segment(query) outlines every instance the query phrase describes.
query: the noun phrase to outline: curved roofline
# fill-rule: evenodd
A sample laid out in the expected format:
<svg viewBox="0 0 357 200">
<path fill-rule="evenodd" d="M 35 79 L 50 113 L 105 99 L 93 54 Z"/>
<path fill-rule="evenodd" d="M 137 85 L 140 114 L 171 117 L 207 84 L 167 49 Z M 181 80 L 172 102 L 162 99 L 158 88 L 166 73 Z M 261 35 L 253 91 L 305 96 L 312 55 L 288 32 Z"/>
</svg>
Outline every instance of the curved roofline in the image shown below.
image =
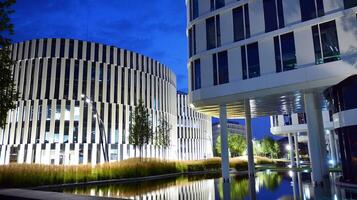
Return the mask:
<svg viewBox="0 0 357 200">
<path fill-rule="evenodd" d="M 24 40 L 16 42 L 12 42 L 12 44 L 16 44 L 25 42 L 33 40 L 50 39 L 62 39 L 75 40 L 84 42 L 88 42 L 92 43 L 99 44 L 106 46 L 113 47 L 119 49 L 126 50 L 137 54 L 148 58 L 161 64 L 172 73 L 176 78 L 176 75 L 172 69 L 165 64 L 159 61 L 158 60 L 151 57 L 135 51 L 124 48 L 123 48 L 116 46 L 107 44 L 94 41 L 79 39 L 70 38 L 56 37 L 45 37 L 41 38 L 36 38 Z"/>
</svg>

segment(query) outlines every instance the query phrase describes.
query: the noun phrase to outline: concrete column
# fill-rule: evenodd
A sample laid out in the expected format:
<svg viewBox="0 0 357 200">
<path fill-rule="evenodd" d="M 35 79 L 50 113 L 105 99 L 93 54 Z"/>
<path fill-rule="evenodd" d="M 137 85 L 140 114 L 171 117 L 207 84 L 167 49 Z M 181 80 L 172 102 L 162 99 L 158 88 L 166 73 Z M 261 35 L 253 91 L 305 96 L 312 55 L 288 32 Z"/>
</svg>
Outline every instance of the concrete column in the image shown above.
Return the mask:
<svg viewBox="0 0 357 200">
<path fill-rule="evenodd" d="M 335 143 L 334 132 L 330 130 L 327 130 L 329 137 L 329 145 L 330 155 L 332 162 L 332 166 L 335 166 L 337 162 L 336 161 L 336 150 Z"/>
<path fill-rule="evenodd" d="M 227 126 L 227 116 L 226 105 L 221 105 L 220 108 L 220 122 L 221 142 L 221 156 L 222 160 L 221 164 L 222 168 L 222 173 L 223 181 L 225 182 L 229 182 L 229 164 L 228 149 L 228 145 Z"/>
<path fill-rule="evenodd" d="M 321 109 L 320 104 L 320 99 L 318 94 L 310 93 L 305 93 L 304 96 L 305 111 L 307 115 L 308 137 L 309 154 L 312 170 L 312 182 L 315 184 L 322 184 L 324 177 L 328 177 L 328 168 L 326 160 L 326 145 L 324 133 L 324 129 Z"/>
<path fill-rule="evenodd" d="M 251 111 L 250 104 L 249 100 L 245 100 L 245 116 L 246 134 L 247 147 L 248 161 L 248 171 L 249 177 L 255 177 L 254 159 L 253 152 L 252 134 L 251 127 Z"/>
<path fill-rule="evenodd" d="M 294 134 L 294 141 L 295 147 L 294 145 L 295 151 L 296 163 L 296 167 L 300 167 L 300 163 L 299 152 L 298 137 L 298 133 L 296 131 Z"/>
<path fill-rule="evenodd" d="M 288 140 L 290 149 L 289 150 L 290 160 L 290 164 L 292 168 L 295 166 L 294 161 L 294 148 L 293 139 L 293 135 L 294 134 L 290 133 L 288 135 Z"/>
</svg>

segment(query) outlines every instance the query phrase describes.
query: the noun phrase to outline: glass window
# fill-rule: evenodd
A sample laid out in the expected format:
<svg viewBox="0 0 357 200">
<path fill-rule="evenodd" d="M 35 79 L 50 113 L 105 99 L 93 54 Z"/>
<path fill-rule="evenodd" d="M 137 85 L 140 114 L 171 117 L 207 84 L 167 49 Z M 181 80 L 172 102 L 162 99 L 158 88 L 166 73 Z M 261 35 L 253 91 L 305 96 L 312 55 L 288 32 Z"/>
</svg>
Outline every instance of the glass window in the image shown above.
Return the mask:
<svg viewBox="0 0 357 200">
<path fill-rule="evenodd" d="M 335 61 L 340 60 L 340 53 L 337 34 L 335 20 L 318 25 L 313 26 L 312 29 L 313 38 L 315 54 L 315 63 L 318 64 Z"/>
<path fill-rule="evenodd" d="M 306 124 L 307 122 L 306 118 L 306 114 L 304 113 L 298 113 L 298 123 L 301 124 Z"/>
<path fill-rule="evenodd" d="M 290 114 L 285 114 L 283 115 L 284 119 L 284 125 L 292 125 L 292 121 L 291 116 Z"/>
<path fill-rule="evenodd" d="M 74 40 L 70 39 L 69 42 L 69 54 L 68 58 L 73 58 L 74 56 Z"/>
<path fill-rule="evenodd" d="M 191 0 L 189 1 L 190 9 L 190 21 L 191 21 L 197 18 L 199 13 L 199 11 L 198 0 Z"/>
<path fill-rule="evenodd" d="M 241 47 L 242 65 L 243 79 L 252 78 L 260 76 L 260 67 L 259 56 L 258 43 L 256 42 L 251 44 L 250 44 L 245 47 L 243 46 Z"/>
<path fill-rule="evenodd" d="M 220 19 L 219 15 L 216 15 L 216 16 L 206 19 L 206 36 L 207 50 L 215 48 L 219 46 L 220 46 Z"/>
<path fill-rule="evenodd" d="M 82 41 L 78 41 L 78 53 L 77 57 L 78 59 L 82 59 L 83 47 L 83 42 Z"/>
<path fill-rule="evenodd" d="M 196 54 L 196 31 L 195 26 L 194 24 L 190 30 L 189 28 L 189 56 L 191 57 Z"/>
<path fill-rule="evenodd" d="M 345 9 L 351 8 L 357 6 L 357 0 L 344 0 L 344 5 Z"/>
<path fill-rule="evenodd" d="M 223 0 L 210 0 L 210 5 L 211 11 L 221 8 L 225 6 L 225 1 Z"/>
<path fill-rule="evenodd" d="M 51 57 L 55 57 L 56 55 L 55 56 L 56 48 L 56 39 L 52 39 L 51 44 Z"/>
<path fill-rule="evenodd" d="M 265 32 L 269 32 L 277 29 L 280 28 L 284 27 L 284 24 L 282 0 L 264 0 L 263 3 L 264 8 L 265 28 Z"/>
<path fill-rule="evenodd" d="M 200 89 L 201 87 L 201 70 L 200 59 L 198 59 L 191 63 L 191 76 L 192 78 L 191 83 L 192 91 L 195 90 Z"/>
<path fill-rule="evenodd" d="M 233 10 L 232 12 L 233 16 L 233 25 L 234 37 L 234 41 L 239 41 L 247 38 L 250 37 L 250 33 L 249 18 L 248 4 L 245 5 L 234 9 Z"/>
<path fill-rule="evenodd" d="M 275 61 L 276 59 L 276 72 L 288 71 L 289 70 L 295 69 L 296 65 L 296 54 L 295 49 L 294 34 L 293 32 L 282 35 L 274 37 Z"/>
<path fill-rule="evenodd" d="M 228 58 L 227 51 L 222 51 L 217 54 L 213 54 L 213 71 L 214 78 L 213 76 L 214 81 L 214 85 L 224 84 L 229 82 L 228 60 Z"/>
<path fill-rule="evenodd" d="M 319 17 L 324 15 L 323 2 L 323 0 L 300 0 L 300 4 L 301 16 L 302 21 L 305 21 Z"/>
</svg>

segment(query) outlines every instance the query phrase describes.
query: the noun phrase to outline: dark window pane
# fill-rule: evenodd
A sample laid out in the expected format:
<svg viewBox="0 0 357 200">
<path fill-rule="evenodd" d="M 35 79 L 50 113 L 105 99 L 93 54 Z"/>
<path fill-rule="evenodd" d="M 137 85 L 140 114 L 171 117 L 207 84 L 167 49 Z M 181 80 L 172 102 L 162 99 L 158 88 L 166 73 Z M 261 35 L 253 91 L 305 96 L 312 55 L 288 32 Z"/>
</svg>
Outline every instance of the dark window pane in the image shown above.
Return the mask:
<svg viewBox="0 0 357 200">
<path fill-rule="evenodd" d="M 194 85 L 195 80 L 193 79 L 195 79 L 194 74 L 194 63 L 192 62 L 190 63 L 190 67 L 191 81 L 191 91 L 194 91 L 195 89 L 195 83 Z"/>
<path fill-rule="evenodd" d="M 245 4 L 244 7 L 245 23 L 245 38 L 249 38 L 250 36 L 250 28 L 249 11 L 248 4 Z"/>
<path fill-rule="evenodd" d="M 284 19 L 283 8 L 282 0 L 277 0 L 277 6 L 278 16 L 279 28 L 283 28 L 285 25 Z"/>
<path fill-rule="evenodd" d="M 211 18 L 206 19 L 206 34 L 207 50 L 212 49 L 216 47 L 216 38 L 215 21 L 215 17 L 211 17 Z"/>
<path fill-rule="evenodd" d="M 51 57 L 55 57 L 56 45 L 56 39 L 52 39 L 51 46 Z"/>
<path fill-rule="evenodd" d="M 260 66 L 259 59 L 258 42 L 247 45 L 248 64 L 249 79 L 250 78 L 252 78 L 260 76 Z"/>
<path fill-rule="evenodd" d="M 223 0 L 215 0 L 216 2 L 216 6 L 215 4 L 216 8 L 217 9 L 221 8 L 225 6 L 225 1 Z"/>
<path fill-rule="evenodd" d="M 217 47 L 221 46 L 221 38 L 220 23 L 220 15 L 217 15 L 216 18 L 216 33 L 217 43 Z"/>
<path fill-rule="evenodd" d="M 274 38 L 274 45 L 275 57 L 276 67 L 276 71 L 277 73 L 282 72 L 281 63 L 281 59 L 280 44 L 279 37 L 277 36 L 275 37 Z"/>
<path fill-rule="evenodd" d="M 317 16 L 319 17 L 324 16 L 324 13 L 323 0 L 316 0 L 317 8 Z"/>
<path fill-rule="evenodd" d="M 214 85 L 217 85 L 218 84 L 217 75 L 217 55 L 215 54 L 212 55 L 213 69 L 213 77 Z"/>
<path fill-rule="evenodd" d="M 65 39 L 61 39 L 60 42 L 60 57 L 63 58 L 64 57 L 65 47 Z"/>
<path fill-rule="evenodd" d="M 229 81 L 228 64 L 228 60 L 227 51 L 223 51 L 223 52 L 218 53 L 218 57 L 219 75 L 219 84 L 221 84 L 228 83 Z"/>
<path fill-rule="evenodd" d="M 43 46 L 42 57 L 46 57 L 47 55 L 47 41 L 49 40 L 45 39 L 43 41 Z"/>
<path fill-rule="evenodd" d="M 72 40 L 69 40 L 69 56 L 67 57 L 72 58 L 74 57 L 74 40 L 70 39 Z"/>
<path fill-rule="evenodd" d="M 295 69 L 296 63 L 296 56 L 295 47 L 294 36 L 293 32 L 289 33 L 288 33 L 281 36 L 281 45 L 282 53 L 283 67 L 283 71 L 285 71 Z"/>
<path fill-rule="evenodd" d="M 78 59 L 82 59 L 83 49 L 83 42 L 82 41 L 78 41 L 78 53 L 77 57 Z"/>
<path fill-rule="evenodd" d="M 89 42 L 87 42 L 87 46 L 85 47 L 87 47 L 86 52 L 86 59 L 89 60 L 91 59 L 91 43 Z"/>
<path fill-rule="evenodd" d="M 316 13 L 315 0 L 300 0 L 301 17 L 302 21 L 306 21 L 317 17 Z"/>
<path fill-rule="evenodd" d="M 192 28 L 188 30 L 188 34 L 189 44 L 189 57 L 192 57 L 193 53 L 193 33 Z"/>
<path fill-rule="evenodd" d="M 242 66 L 242 70 L 243 80 L 246 79 L 247 79 L 247 69 L 246 54 L 246 50 L 245 46 L 242 46 L 241 49 L 241 54 Z"/>
<path fill-rule="evenodd" d="M 199 11 L 198 0 L 192 0 L 188 3 L 190 3 L 190 19 L 191 21 L 197 18 L 199 13 Z"/>
<path fill-rule="evenodd" d="M 244 26 L 244 22 L 243 11 L 242 7 L 238 7 L 238 8 L 233 9 L 233 23 L 234 37 L 234 41 L 237 41 L 245 39 Z"/>
<path fill-rule="evenodd" d="M 195 90 L 198 89 L 202 88 L 201 87 L 201 74 L 200 59 L 198 59 L 194 61 L 194 74 L 195 78 L 194 85 Z"/>
<path fill-rule="evenodd" d="M 269 32 L 278 29 L 277 16 L 277 14 L 275 0 L 264 0 L 263 3 L 264 10 L 265 28 L 265 32 Z"/>
<path fill-rule="evenodd" d="M 340 59 L 340 53 L 337 35 L 336 26 L 335 21 L 330 21 L 320 25 L 321 39 L 324 62 L 328 62 L 335 61 Z"/>
<path fill-rule="evenodd" d="M 344 5 L 345 9 L 351 8 L 357 6 L 357 0 L 344 0 Z"/>
<path fill-rule="evenodd" d="M 320 38 L 319 34 L 318 25 L 316 25 L 312 27 L 313 41 L 314 45 L 315 57 L 315 62 L 316 64 L 320 64 L 323 63 L 322 58 L 321 47 L 320 42 Z"/>
</svg>

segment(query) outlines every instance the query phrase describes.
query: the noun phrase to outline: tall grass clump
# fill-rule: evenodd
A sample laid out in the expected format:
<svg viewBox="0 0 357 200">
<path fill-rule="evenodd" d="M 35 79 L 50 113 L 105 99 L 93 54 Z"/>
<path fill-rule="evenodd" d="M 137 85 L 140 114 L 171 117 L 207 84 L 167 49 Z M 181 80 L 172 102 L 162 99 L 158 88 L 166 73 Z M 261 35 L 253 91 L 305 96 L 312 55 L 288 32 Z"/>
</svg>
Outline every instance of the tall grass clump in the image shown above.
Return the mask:
<svg viewBox="0 0 357 200">
<path fill-rule="evenodd" d="M 128 178 L 142 177 L 159 175 L 177 173 L 204 171 L 214 171 L 219 172 L 221 165 L 221 158 L 213 158 L 204 160 L 192 161 L 169 161 L 146 158 L 133 158 L 118 162 L 112 162 L 103 164 L 99 164 L 93 167 L 90 165 L 84 165 L 70 166 L 27 164 L 13 164 L 0 166 L 0 187 L 25 187 L 47 185 L 70 183 L 80 183 L 93 181 Z M 246 170 L 248 165 L 246 158 L 242 157 L 230 158 L 230 167 L 239 170 Z M 256 163 L 260 164 L 265 163 L 269 163 L 273 162 L 263 158 L 256 158 Z"/>
</svg>

